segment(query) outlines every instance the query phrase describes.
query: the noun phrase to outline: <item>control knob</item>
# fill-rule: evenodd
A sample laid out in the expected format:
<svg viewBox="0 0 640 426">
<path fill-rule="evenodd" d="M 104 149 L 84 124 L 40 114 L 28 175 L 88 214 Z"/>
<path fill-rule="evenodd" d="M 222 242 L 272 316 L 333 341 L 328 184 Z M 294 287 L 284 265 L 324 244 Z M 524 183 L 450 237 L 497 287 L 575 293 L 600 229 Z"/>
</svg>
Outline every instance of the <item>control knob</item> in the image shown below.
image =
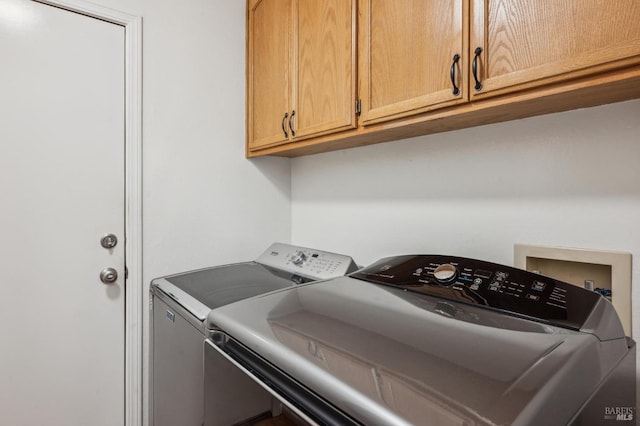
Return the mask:
<svg viewBox="0 0 640 426">
<path fill-rule="evenodd" d="M 442 284 L 451 284 L 457 277 L 458 273 L 457 269 L 454 265 L 450 264 L 442 264 L 435 269 L 433 273 L 434 277 L 435 277 L 436 281 Z"/>
<path fill-rule="evenodd" d="M 301 266 L 307 258 L 307 256 L 301 251 L 297 251 L 293 256 L 291 261 L 294 265 Z"/>
</svg>

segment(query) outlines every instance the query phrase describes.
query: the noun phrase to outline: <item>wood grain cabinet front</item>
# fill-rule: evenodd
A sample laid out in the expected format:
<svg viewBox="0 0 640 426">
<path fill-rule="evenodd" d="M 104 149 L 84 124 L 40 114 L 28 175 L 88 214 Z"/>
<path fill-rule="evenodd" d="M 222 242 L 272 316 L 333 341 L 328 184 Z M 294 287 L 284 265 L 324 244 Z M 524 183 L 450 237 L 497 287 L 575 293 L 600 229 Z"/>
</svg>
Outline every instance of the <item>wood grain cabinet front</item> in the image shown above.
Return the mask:
<svg viewBox="0 0 640 426">
<path fill-rule="evenodd" d="M 355 103 L 356 93 L 356 7 L 355 0 L 248 0 L 247 106 L 248 152 L 356 127 Z"/>
<path fill-rule="evenodd" d="M 568 0 L 558 1 L 536 0 L 471 0 L 471 21 L 472 25 L 470 51 L 472 68 L 471 95 L 472 100 L 533 88 L 640 63 L 640 0 Z"/>
<path fill-rule="evenodd" d="M 248 21 L 247 96 L 247 119 L 248 149 L 252 150 L 281 144 L 288 140 L 288 132 L 286 128 L 289 110 L 291 105 L 290 94 L 291 77 L 290 72 L 290 61 L 291 39 L 289 35 L 291 24 L 291 8 L 292 0 L 259 0 L 248 2 Z"/>
<path fill-rule="evenodd" d="M 467 18 L 465 14 L 465 0 L 406 0 L 400 1 L 378 0 L 359 0 L 359 55 L 360 85 L 359 92 L 362 103 L 362 124 L 368 125 L 457 104 L 468 101 L 467 82 L 468 57 L 467 52 Z"/>
</svg>

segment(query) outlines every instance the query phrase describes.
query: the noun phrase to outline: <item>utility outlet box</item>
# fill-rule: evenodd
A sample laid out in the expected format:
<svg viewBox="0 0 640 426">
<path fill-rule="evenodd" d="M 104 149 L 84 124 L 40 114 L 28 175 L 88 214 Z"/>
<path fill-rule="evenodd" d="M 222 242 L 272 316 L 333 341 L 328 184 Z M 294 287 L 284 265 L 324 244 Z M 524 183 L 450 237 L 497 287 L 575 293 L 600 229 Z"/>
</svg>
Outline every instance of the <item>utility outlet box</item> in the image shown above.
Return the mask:
<svg viewBox="0 0 640 426">
<path fill-rule="evenodd" d="M 627 336 L 631 336 L 632 326 L 631 311 L 631 266 L 632 258 L 630 253 L 610 251 L 604 251 L 519 244 L 514 244 L 514 267 L 534 272 L 600 293 L 611 301 L 619 316 Z"/>
</svg>

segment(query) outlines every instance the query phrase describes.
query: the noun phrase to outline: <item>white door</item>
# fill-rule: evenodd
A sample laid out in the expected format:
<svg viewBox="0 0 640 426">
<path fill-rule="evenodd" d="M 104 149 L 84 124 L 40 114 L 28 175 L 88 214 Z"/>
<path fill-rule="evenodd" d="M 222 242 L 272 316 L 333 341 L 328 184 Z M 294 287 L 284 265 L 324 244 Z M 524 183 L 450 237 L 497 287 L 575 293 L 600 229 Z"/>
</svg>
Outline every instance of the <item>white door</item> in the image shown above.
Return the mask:
<svg viewBox="0 0 640 426">
<path fill-rule="evenodd" d="M 27 425 L 124 425 L 125 346 L 124 206 L 125 100 L 125 36 L 123 27 L 79 14 L 25 0 L 0 0 L 0 386 L 0 424 L 16 426 Z M 108 266 L 120 274 L 113 284 L 104 284 L 98 276 Z M 119 241 L 113 249 L 104 249 L 100 243 L 101 236 L 114 233 Z"/>
</svg>

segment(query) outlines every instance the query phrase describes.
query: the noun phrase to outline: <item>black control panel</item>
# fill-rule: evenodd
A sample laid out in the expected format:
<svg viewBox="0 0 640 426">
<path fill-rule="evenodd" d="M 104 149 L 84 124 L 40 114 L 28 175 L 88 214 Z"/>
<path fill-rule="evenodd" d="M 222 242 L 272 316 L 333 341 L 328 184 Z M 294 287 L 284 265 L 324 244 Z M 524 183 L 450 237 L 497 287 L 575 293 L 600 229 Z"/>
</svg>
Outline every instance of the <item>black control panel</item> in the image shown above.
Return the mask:
<svg viewBox="0 0 640 426">
<path fill-rule="evenodd" d="M 374 283 L 392 286 L 405 290 L 473 305 L 478 305 L 510 314 L 577 330 L 581 328 L 601 296 L 595 293 L 561 281 L 519 269 L 474 259 L 437 255 L 409 255 L 386 258 L 352 274 L 351 277 Z"/>
</svg>

